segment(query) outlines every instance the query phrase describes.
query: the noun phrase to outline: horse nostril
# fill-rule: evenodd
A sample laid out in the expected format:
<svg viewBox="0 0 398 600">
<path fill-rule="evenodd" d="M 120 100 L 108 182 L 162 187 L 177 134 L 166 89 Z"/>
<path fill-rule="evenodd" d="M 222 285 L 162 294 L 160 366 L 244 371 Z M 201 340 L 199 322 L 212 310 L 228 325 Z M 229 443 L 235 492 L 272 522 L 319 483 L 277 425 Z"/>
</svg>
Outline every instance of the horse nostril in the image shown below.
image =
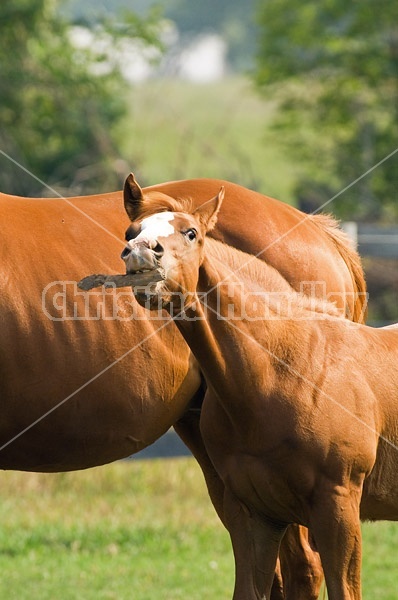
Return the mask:
<svg viewBox="0 0 398 600">
<path fill-rule="evenodd" d="M 163 255 L 164 251 L 163 247 L 157 241 L 156 245 L 152 249 L 157 256 L 159 257 Z"/>
<path fill-rule="evenodd" d="M 122 252 L 121 254 L 121 258 L 123 259 L 125 259 L 130 255 L 131 251 L 131 250 L 127 245 Z"/>
</svg>

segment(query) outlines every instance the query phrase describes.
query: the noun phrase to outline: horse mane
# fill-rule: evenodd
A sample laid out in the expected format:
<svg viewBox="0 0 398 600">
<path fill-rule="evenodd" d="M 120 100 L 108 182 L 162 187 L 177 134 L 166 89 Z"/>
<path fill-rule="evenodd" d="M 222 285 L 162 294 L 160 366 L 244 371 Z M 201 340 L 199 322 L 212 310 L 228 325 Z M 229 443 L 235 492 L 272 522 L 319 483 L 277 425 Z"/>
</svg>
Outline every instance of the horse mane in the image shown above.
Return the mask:
<svg viewBox="0 0 398 600">
<path fill-rule="evenodd" d="M 346 233 L 340 229 L 339 223 L 333 216 L 326 214 L 307 215 L 312 222 L 326 233 L 330 237 L 344 261 L 350 273 L 356 295 L 354 306 L 354 313 L 352 317 L 353 322 L 363 323 L 366 321 L 367 311 L 365 306 L 367 301 L 366 286 L 365 278 L 360 258 L 357 252 L 354 248 L 350 239 Z"/>
<path fill-rule="evenodd" d="M 242 280 L 247 291 L 270 293 L 268 300 L 271 308 L 273 303 L 272 294 L 280 292 L 287 301 L 286 304 L 296 312 L 304 313 L 313 312 L 341 318 L 341 313 L 334 304 L 328 301 L 307 296 L 294 290 L 290 285 L 276 269 L 262 260 L 217 240 L 207 236 L 205 248 L 207 259 L 211 262 L 211 266 L 222 273 L 223 281 L 228 282 L 228 276 L 225 278 L 225 267 L 231 272 L 231 281 Z M 279 302 L 276 309 L 281 313 L 281 307 Z"/>
</svg>

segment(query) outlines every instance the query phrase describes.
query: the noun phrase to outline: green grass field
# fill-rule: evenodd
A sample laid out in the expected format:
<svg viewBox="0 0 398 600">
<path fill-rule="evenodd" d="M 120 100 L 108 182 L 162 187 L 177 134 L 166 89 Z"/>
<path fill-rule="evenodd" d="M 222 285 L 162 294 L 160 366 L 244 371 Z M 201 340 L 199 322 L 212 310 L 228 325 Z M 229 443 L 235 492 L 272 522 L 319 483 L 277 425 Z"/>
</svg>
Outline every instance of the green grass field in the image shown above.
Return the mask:
<svg viewBox="0 0 398 600">
<path fill-rule="evenodd" d="M 276 135 L 271 136 L 268 127 L 275 108 L 274 103 L 258 96 L 247 79 L 236 77 L 213 83 L 198 85 L 177 80 L 160 79 L 136 85 L 129 93 L 131 98 L 131 110 L 119 136 L 122 141 L 121 152 L 128 157 L 128 167 L 136 173 L 143 185 L 169 180 L 202 177 L 210 177 L 226 179 L 288 202 L 293 201 L 292 192 L 294 170 L 291 159 L 287 161 Z"/>
<path fill-rule="evenodd" d="M 11 600 L 86 600 L 106 599 L 129 600 L 166 600 L 185 599 L 228 600 L 233 594 L 233 562 L 229 539 L 210 505 L 199 468 L 192 458 L 122 462 L 82 472 L 48 475 L 8 472 L 2 473 L 0 491 L 0 598 Z M 396 560 L 398 545 L 398 528 L 396 524 L 381 523 L 364 526 L 364 600 L 395 600 L 398 596 L 398 567 Z"/>
</svg>

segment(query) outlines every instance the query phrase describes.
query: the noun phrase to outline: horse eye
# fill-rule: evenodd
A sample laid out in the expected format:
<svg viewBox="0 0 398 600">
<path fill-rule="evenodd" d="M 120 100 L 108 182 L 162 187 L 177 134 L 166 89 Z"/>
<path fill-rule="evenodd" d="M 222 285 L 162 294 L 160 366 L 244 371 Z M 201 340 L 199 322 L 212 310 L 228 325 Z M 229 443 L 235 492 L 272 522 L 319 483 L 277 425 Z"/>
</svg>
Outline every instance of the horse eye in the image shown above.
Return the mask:
<svg viewBox="0 0 398 600">
<path fill-rule="evenodd" d="M 197 233 L 195 229 L 188 229 L 184 234 L 190 241 L 194 241 L 196 239 L 197 235 Z"/>
</svg>

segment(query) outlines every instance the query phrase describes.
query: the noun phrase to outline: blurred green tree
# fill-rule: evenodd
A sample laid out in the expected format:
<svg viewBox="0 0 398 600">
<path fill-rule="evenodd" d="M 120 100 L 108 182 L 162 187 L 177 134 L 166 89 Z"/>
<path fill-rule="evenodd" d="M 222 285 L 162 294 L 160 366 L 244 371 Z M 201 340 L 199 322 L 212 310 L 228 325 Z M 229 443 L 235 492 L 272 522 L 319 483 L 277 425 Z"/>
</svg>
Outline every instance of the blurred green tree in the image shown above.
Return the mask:
<svg viewBox="0 0 398 600">
<path fill-rule="evenodd" d="M 23 195 L 39 195 L 45 192 L 43 185 L 20 169 L 18 163 L 46 184 L 78 193 L 111 189 L 119 185 L 117 166 L 118 153 L 116 132 L 118 124 L 126 112 L 127 102 L 124 92 L 126 86 L 116 64 L 107 62 L 107 56 L 87 45 L 81 46 L 74 44 L 71 37 L 71 23 L 59 13 L 58 0 L 14 0 L 0 5 L 0 191 Z M 111 46 L 123 37 L 136 38 L 151 44 L 158 44 L 158 14 L 153 12 L 143 19 L 129 13 L 122 20 L 102 22 L 101 30 Z"/>
<path fill-rule="evenodd" d="M 348 3 L 343 0 L 328 0 L 322 3 L 315 0 L 268 0 L 259 3 L 258 12 L 259 33 L 257 63 L 254 77 L 259 87 L 269 97 L 272 93 L 278 98 L 280 109 L 273 131 L 285 140 L 288 147 L 302 166 L 296 188 L 296 196 L 307 209 L 314 210 L 365 173 L 369 173 L 335 199 L 330 208 L 342 218 L 383 221 L 398 219 L 398 153 L 392 154 L 397 149 L 398 129 L 398 4 L 392 0 L 364 0 Z M 373 169 L 375 165 L 389 155 L 382 165 Z"/>
</svg>

